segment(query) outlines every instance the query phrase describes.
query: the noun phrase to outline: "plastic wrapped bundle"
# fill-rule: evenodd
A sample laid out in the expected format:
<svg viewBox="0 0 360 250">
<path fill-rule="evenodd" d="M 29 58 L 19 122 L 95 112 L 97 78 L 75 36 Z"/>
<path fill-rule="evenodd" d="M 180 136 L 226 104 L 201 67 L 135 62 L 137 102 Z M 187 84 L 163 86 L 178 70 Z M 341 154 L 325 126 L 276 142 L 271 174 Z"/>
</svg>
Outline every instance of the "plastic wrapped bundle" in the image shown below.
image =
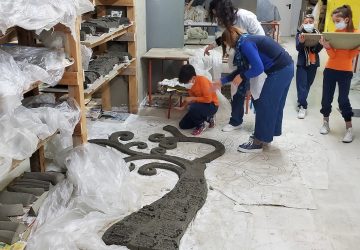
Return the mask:
<svg viewBox="0 0 360 250">
<path fill-rule="evenodd" d="M 80 110 L 74 99 L 67 99 L 66 101 L 59 103 L 46 103 L 45 107 L 27 108 L 20 106 L 15 110 L 14 115 L 6 115 L 0 118 L 0 156 L 14 158 L 12 159 L 22 160 L 31 156 L 34 151 L 35 151 L 40 139 L 44 139 L 58 131 L 63 134 L 67 135 L 71 135 L 80 118 Z"/>
<path fill-rule="evenodd" d="M 41 208 L 33 229 L 33 232 L 28 242 L 27 249 L 32 250 L 46 250 L 68 249 L 74 250 L 79 249 L 97 250 L 116 249 L 127 249 L 126 247 L 116 246 L 106 246 L 100 237 L 102 229 L 115 221 L 119 220 L 130 213 L 139 208 L 139 193 L 134 182 L 131 178 L 129 169 L 119 153 L 110 149 L 93 144 L 85 144 L 72 150 L 62 159 L 65 163 L 68 169 L 67 174 L 68 178 L 50 190 L 48 197 Z"/>
<path fill-rule="evenodd" d="M 54 50 L 46 48 L 38 48 L 22 46 L 1 46 L 0 49 L 6 52 L 12 56 L 25 76 L 28 86 L 32 83 L 37 81 L 41 81 L 48 84 L 52 86 L 56 85 L 61 79 L 64 73 L 66 67 L 71 64 L 65 59 L 65 53 L 61 50 Z"/>
<path fill-rule="evenodd" d="M 26 79 L 21 70 L 11 55 L 1 50 L 0 51 L 0 117 L 12 111 L 21 104 L 21 98 L 22 100 L 21 94 L 25 86 Z"/>
<path fill-rule="evenodd" d="M 0 29 L 4 35 L 8 28 L 15 26 L 19 26 L 28 30 L 37 30 L 39 34 L 43 29 L 48 30 L 57 24 L 61 23 L 69 27 L 73 34 L 75 34 L 75 19 L 82 14 L 93 10 L 94 8 L 93 4 L 88 0 L 64 0 L 60 1 L 46 0 L 0 0 Z"/>
</svg>

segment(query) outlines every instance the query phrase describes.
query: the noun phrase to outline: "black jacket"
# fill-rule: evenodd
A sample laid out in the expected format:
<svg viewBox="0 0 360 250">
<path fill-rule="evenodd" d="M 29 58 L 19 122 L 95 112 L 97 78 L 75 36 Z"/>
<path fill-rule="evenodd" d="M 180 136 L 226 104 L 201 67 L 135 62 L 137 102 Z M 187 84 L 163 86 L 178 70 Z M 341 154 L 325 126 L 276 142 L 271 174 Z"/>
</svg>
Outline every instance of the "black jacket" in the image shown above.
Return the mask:
<svg viewBox="0 0 360 250">
<path fill-rule="evenodd" d="M 305 33 L 307 32 L 303 29 L 298 31 L 296 35 L 296 48 L 298 52 L 298 55 L 297 66 L 306 66 L 307 55 L 306 54 L 306 50 L 308 50 L 316 54 L 316 64 L 315 64 L 318 68 L 320 65 L 320 61 L 318 53 L 322 50 L 323 47 L 319 42 L 316 46 L 312 47 L 305 47 L 304 44 L 299 42 L 299 37 L 301 33 Z M 313 33 L 319 33 L 318 31 L 314 29 Z"/>
</svg>

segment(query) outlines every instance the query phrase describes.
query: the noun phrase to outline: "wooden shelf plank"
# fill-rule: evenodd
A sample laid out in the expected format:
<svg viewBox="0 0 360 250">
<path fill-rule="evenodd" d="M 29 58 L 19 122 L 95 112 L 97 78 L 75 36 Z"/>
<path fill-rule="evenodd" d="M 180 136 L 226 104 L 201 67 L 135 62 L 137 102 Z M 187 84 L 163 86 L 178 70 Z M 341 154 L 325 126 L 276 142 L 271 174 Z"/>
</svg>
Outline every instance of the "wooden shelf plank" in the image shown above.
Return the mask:
<svg viewBox="0 0 360 250">
<path fill-rule="evenodd" d="M 83 41 L 80 43 L 90 48 L 93 48 L 100 45 L 119 37 L 127 33 L 129 28 L 133 26 L 134 24 L 135 23 L 131 23 L 131 24 L 126 26 L 122 26 L 118 28 L 111 32 L 103 34 L 102 36 L 97 37 L 93 37 L 84 41 Z"/>
<path fill-rule="evenodd" d="M 38 144 L 37 149 L 34 151 L 36 151 L 41 147 L 43 146 L 50 140 L 59 132 L 57 131 L 52 135 L 43 140 L 40 140 Z M 20 163 L 24 161 L 25 160 L 13 160 L 12 162 L 12 166 L 10 170 L 11 171 L 17 167 Z"/>
<path fill-rule="evenodd" d="M 134 6 L 134 0 L 95 0 L 95 5 L 100 5 L 117 6 L 126 6 L 124 7 Z"/>
<path fill-rule="evenodd" d="M 85 95 L 89 96 L 90 95 L 91 95 L 108 83 L 114 78 L 118 75 L 124 70 L 131 65 L 132 62 L 136 60 L 134 57 L 133 59 L 128 62 L 129 63 L 124 63 L 114 67 L 112 71 L 110 71 L 108 75 L 104 77 L 98 78 L 91 86 L 84 90 Z"/>
</svg>

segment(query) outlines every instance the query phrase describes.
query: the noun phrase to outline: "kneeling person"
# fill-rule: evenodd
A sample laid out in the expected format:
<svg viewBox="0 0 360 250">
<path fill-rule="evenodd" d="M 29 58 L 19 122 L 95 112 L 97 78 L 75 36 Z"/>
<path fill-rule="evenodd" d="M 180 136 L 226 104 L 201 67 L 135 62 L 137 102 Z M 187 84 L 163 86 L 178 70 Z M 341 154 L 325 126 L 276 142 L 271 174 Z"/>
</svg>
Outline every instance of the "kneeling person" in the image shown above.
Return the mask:
<svg viewBox="0 0 360 250">
<path fill-rule="evenodd" d="M 206 121 L 209 125 L 209 129 L 215 126 L 214 116 L 218 109 L 219 102 L 216 93 L 212 89 L 212 84 L 210 80 L 203 76 L 197 76 L 195 70 L 193 66 L 189 64 L 182 66 L 179 75 L 179 83 L 192 83 L 193 85 L 189 91 L 188 90 L 189 97 L 186 97 L 184 101 L 186 105 L 182 106 L 190 105 L 187 113 L 182 119 L 179 124 L 180 129 L 194 129 L 191 135 L 199 135 L 207 128 Z"/>
</svg>

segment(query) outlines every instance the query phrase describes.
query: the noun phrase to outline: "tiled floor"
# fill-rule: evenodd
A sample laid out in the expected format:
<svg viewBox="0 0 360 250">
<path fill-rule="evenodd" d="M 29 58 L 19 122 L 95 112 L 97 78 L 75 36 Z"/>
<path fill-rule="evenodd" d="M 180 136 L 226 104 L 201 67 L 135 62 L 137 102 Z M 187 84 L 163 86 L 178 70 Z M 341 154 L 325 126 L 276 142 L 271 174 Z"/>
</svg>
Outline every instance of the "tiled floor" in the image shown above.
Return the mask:
<svg viewBox="0 0 360 250">
<path fill-rule="evenodd" d="M 181 249 L 306 249 L 347 249 L 352 250 L 359 249 L 360 241 L 360 155 L 360 119 L 355 117 L 353 121 L 355 140 L 350 144 L 341 143 L 341 139 L 345 130 L 343 121 L 340 114 L 337 110 L 336 95 L 334 99 L 334 109 L 330 119 L 331 133 L 325 136 L 318 134 L 321 123 L 320 105 L 322 86 L 322 72 L 327 56 L 324 50 L 321 55 L 322 62 L 309 97 L 308 116 L 303 120 L 296 119 L 296 88 L 294 79 L 289 93 L 285 110 L 284 123 L 284 135 L 278 139 L 262 154 L 250 157 L 236 152 L 237 145 L 246 140 L 253 127 L 253 115 L 245 116 L 244 129 L 225 135 L 219 131 L 224 122 L 217 124 L 216 132 L 205 132 L 204 137 L 213 137 L 227 143 L 228 154 L 217 163 L 209 164 L 206 174 L 209 185 L 214 186 L 214 191 L 209 193 L 208 200 L 183 239 Z M 165 119 L 166 109 L 145 108 L 139 113 L 143 116 L 149 116 Z M 296 52 L 293 38 L 283 40 L 282 44 L 296 60 Z M 351 91 L 350 98 L 353 108 L 360 108 L 360 91 Z M 176 124 L 182 114 L 173 110 L 170 123 Z"/>
</svg>

